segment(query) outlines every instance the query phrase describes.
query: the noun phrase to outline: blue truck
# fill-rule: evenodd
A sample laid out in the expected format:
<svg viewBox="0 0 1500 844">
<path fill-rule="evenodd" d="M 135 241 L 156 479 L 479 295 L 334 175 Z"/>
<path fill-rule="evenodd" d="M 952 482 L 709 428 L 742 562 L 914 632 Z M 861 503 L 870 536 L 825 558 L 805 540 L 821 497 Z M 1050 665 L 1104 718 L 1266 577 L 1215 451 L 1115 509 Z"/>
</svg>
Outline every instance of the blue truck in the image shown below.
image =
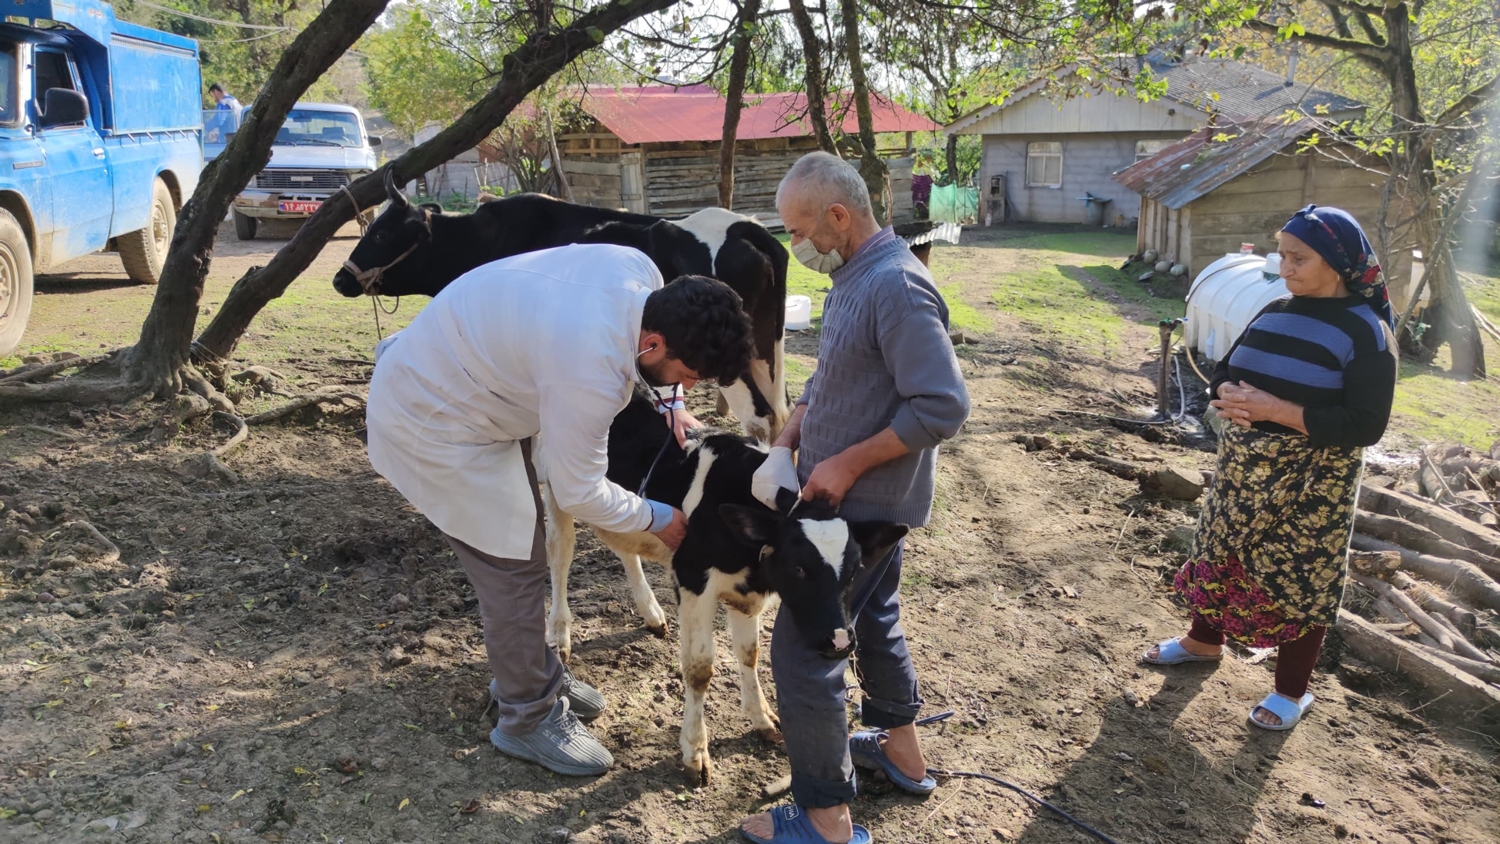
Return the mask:
<svg viewBox="0 0 1500 844">
<path fill-rule="evenodd" d="M 195 190 L 202 165 L 201 74 L 196 41 L 117 20 L 110 5 L 92 0 L 0 0 L 0 355 L 9 354 L 19 343 L 30 312 L 34 275 L 76 257 L 102 250 L 118 252 L 128 276 L 137 283 L 154 284 L 158 279 L 181 205 Z"/>
</svg>

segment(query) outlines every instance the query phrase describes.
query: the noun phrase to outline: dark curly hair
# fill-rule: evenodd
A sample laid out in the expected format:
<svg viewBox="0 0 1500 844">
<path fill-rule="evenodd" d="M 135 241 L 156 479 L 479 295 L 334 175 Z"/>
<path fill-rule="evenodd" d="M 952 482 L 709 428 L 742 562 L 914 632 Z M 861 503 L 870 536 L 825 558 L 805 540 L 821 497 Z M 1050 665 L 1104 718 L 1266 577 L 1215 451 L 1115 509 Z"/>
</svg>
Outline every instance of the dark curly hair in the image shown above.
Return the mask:
<svg viewBox="0 0 1500 844">
<path fill-rule="evenodd" d="M 744 312 L 739 294 L 722 282 L 705 276 L 688 275 L 679 277 L 647 297 L 642 316 L 642 330 L 663 335 L 668 357 L 679 361 L 705 379 L 716 379 L 721 386 L 727 386 L 748 373 L 753 348 L 751 322 Z"/>
</svg>

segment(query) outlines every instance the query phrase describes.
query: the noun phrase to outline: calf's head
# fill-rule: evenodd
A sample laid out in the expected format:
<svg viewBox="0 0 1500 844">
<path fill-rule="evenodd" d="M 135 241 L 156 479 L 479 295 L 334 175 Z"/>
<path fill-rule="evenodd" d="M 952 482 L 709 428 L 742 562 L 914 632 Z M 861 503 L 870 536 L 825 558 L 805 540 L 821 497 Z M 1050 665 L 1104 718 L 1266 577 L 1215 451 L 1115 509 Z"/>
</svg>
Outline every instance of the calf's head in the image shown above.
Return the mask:
<svg viewBox="0 0 1500 844">
<path fill-rule="evenodd" d="M 391 204 L 368 228 L 333 281 L 335 289 L 344 296 L 353 297 L 365 294 L 391 296 L 414 295 L 435 295 L 438 289 L 433 287 L 431 267 L 423 266 L 427 262 L 412 259 L 432 241 L 432 216 L 441 212 L 441 207 L 433 204 L 413 205 L 395 183 L 393 174 L 387 169 L 385 183 Z"/>
<path fill-rule="evenodd" d="M 761 550 L 761 563 L 773 588 L 778 592 L 802 635 L 829 659 L 847 658 L 856 645 L 849 610 L 849 597 L 859 569 L 882 560 L 907 533 L 907 526 L 885 522 L 844 521 L 825 501 L 798 502 L 782 509 L 785 515 L 763 507 L 725 504 L 720 507 L 720 515 L 737 539 Z"/>
</svg>

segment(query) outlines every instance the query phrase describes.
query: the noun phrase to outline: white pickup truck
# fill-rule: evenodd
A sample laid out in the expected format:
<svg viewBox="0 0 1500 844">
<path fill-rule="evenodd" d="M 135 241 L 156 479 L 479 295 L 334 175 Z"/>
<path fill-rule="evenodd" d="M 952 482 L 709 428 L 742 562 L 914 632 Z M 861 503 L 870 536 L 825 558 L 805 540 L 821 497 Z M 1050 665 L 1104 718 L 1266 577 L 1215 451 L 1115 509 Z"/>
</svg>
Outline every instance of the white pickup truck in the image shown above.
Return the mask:
<svg viewBox="0 0 1500 844">
<path fill-rule="evenodd" d="M 289 113 L 273 144 L 271 161 L 233 201 L 231 211 L 239 240 L 253 240 L 262 219 L 302 219 L 311 215 L 331 195 L 377 167 L 375 148 L 382 140 L 369 135 L 360 112 L 352 106 L 315 103 L 298 103 Z M 204 145 L 205 161 L 220 153 L 228 139 L 208 137 Z"/>
</svg>

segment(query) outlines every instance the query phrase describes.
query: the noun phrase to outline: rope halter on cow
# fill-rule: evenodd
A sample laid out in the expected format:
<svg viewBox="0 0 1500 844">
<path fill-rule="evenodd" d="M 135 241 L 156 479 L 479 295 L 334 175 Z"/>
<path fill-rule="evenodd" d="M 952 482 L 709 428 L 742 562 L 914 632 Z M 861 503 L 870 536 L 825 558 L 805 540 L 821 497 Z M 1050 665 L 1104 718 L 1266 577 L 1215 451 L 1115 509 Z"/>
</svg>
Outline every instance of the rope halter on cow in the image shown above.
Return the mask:
<svg viewBox="0 0 1500 844">
<path fill-rule="evenodd" d="M 383 274 L 409 257 L 420 247 L 422 242 L 418 241 L 386 265 L 363 270 L 351 259 L 343 261 L 343 266 L 356 280 L 365 294 L 374 297 L 380 295 L 380 282 Z M 430 236 L 432 226 L 431 222 L 432 212 L 426 208 L 422 208 L 424 224 Z M 357 202 L 354 202 L 357 218 L 359 212 Z M 353 203 L 352 193 L 350 198 Z"/>
</svg>

